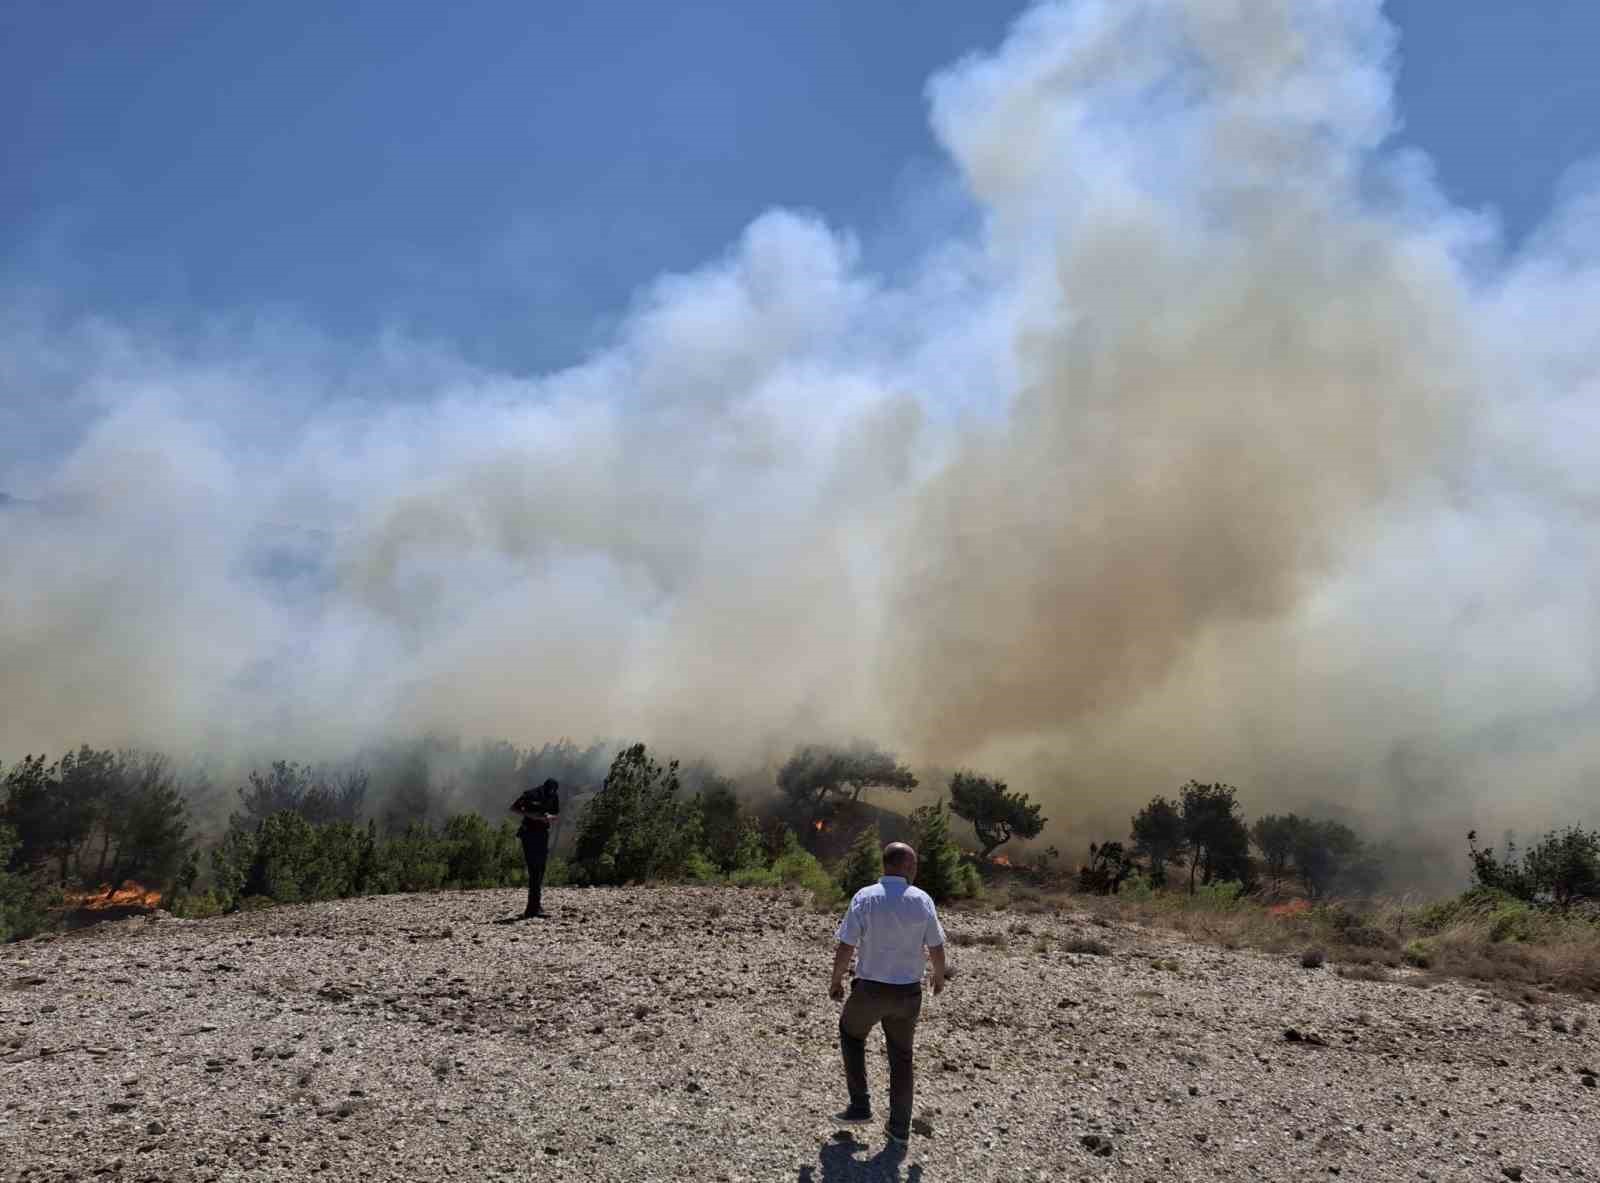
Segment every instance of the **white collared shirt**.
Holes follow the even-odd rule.
[[[837,941],[857,948],[856,977],[900,986],[920,982],[923,975],[924,947],[941,947],[946,940],[932,898],[900,876],[884,875],[877,884],[860,889],[853,898],[836,932]]]

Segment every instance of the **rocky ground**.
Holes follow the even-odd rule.
[[[731,889],[552,890],[550,920],[497,925],[521,904],[515,891],[376,898],[278,909],[214,920],[135,919],[0,948],[0,1180],[441,1179],[948,1181],[1058,1179],[1544,1179],[1600,1176],[1599,1016],[1591,1003],[1505,999],[1469,984],[1351,981],[1287,958],[1218,950],[1154,930],[1099,926],[1084,914],[946,913],[958,976],[943,996],[926,1000],[918,1040],[920,1132],[903,1155],[888,1154],[880,1127],[842,1128],[830,1118],[844,1103],[835,1042],[836,1007],[825,995],[833,922],[794,896]],[[873,1058],[877,1100],[887,1101],[882,1055]]]

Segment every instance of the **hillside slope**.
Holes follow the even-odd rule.
[[[237,1176],[336,1179],[852,1180],[1259,1179],[1537,1179],[1600,1173],[1600,1092],[1581,1073],[1600,1064],[1594,1005],[1522,1008],[1467,985],[1354,982],[1286,960],[1218,950],[1153,930],[1094,927],[1084,915],[946,914],[951,938],[1000,940],[953,949],[961,973],[943,997],[927,999],[918,1041],[918,1110],[934,1127],[895,1160],[876,1126],[845,1135],[830,1117],[844,1102],[835,1041],[836,1007],[824,995],[834,922],[787,896],[720,889],[550,890],[553,920],[495,925],[521,903],[517,892],[458,893],[334,902],[203,921],[140,919],[0,948],[0,1179],[212,1180]],[[1072,940],[1104,941],[1107,955],[1065,952]],[[882,1055],[872,1058],[877,1102],[887,1103]]]

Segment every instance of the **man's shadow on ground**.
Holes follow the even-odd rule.
[[[912,1165],[902,1173],[902,1167],[906,1154],[906,1148],[890,1145],[867,1158],[857,1158],[858,1154],[869,1150],[866,1145],[851,1139],[835,1139],[823,1145],[819,1153],[820,1175],[816,1166],[808,1165],[800,1167],[797,1183],[921,1183],[924,1168],[919,1164]]]

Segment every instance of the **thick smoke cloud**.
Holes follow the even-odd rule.
[[[534,379],[487,372],[414,341],[345,348],[278,325],[218,329],[202,341],[101,323],[60,325],[16,299],[4,322],[8,444],[0,445],[0,486],[28,501],[0,509],[0,755],[87,741],[334,754],[381,735],[638,736],[740,763],[769,761],[800,741],[871,735],[917,763],[977,763],[1044,799],[1063,821],[1119,827],[1136,804],[1191,777],[1234,781],[1251,808],[1329,803],[1396,828],[1549,824],[1587,811],[1595,760],[1595,450],[1600,336],[1600,187],[1579,175],[1542,232],[1510,255],[1490,224],[1444,202],[1420,157],[1392,149],[1393,32],[1369,0],[1084,0],[1031,10],[999,49],[952,66],[929,85],[933,125],[983,219],[982,233],[932,241],[914,274],[892,282],[864,271],[851,238],[790,211],[761,216],[722,259],[644,289],[611,347],[574,369]]]

